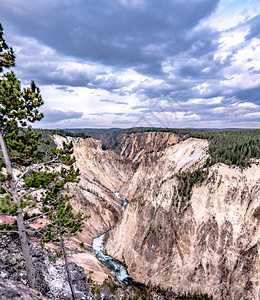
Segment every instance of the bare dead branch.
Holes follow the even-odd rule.
[[[18,231],[10,230],[0,230],[0,233],[6,233],[4,234],[9,233],[14,233],[19,234],[19,232]]]
[[[59,221],[57,220],[54,221],[45,225],[39,229],[37,230],[33,230],[25,229],[25,232],[30,233],[32,234],[41,232],[41,231],[47,227],[52,225],[56,223],[57,222]]]
[[[19,199],[21,199],[33,193],[42,189],[44,188],[42,187],[38,188],[30,190],[29,190],[25,193],[19,196]],[[20,190],[22,189],[18,190],[18,192],[22,191]]]
[[[33,223],[31,222],[34,221],[44,216],[44,215],[48,215],[49,214],[56,211],[57,210],[51,210],[53,211],[49,211],[35,217],[25,220],[24,223],[30,222],[29,223],[29,224]]]
[[[3,181],[0,186],[4,188],[6,190],[7,190],[8,193],[11,194],[11,191]]]

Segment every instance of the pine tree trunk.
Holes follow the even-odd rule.
[[[62,249],[64,256],[65,266],[68,278],[69,285],[71,290],[72,295],[72,299],[75,300],[76,300],[76,296],[72,281],[71,275],[68,267],[68,262],[66,249],[64,243],[63,237],[61,233],[60,232],[60,236]]]
[[[2,132],[0,132],[0,143],[3,154],[3,158],[6,166],[6,169],[7,173],[11,174],[12,178],[10,182],[11,194],[12,199],[18,206],[18,214],[17,219],[18,233],[20,240],[23,256],[23,257],[25,261],[25,267],[27,274],[28,283],[31,288],[35,288],[36,283],[35,280],[35,273],[34,268],[32,262],[32,256],[30,252],[30,249],[24,225],[23,214],[20,203],[15,182],[15,178],[13,173],[13,169],[11,163],[7,147]]]

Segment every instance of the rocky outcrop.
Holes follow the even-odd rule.
[[[66,274],[65,266],[56,264],[57,265],[48,265],[48,272],[46,272],[45,277],[46,282],[49,288],[49,292],[45,295],[51,299],[58,299],[71,300],[71,293],[70,288],[67,281]],[[76,292],[77,299],[84,300],[95,300],[95,299],[91,292],[91,289],[87,282],[87,278],[82,267],[79,266],[72,262],[73,263],[69,263],[69,271],[71,275],[73,285]]]
[[[29,288],[20,282],[13,281],[9,280],[1,280],[0,283],[0,299],[3,300],[46,300],[48,299],[41,294],[41,293]]]
[[[49,250],[36,247],[31,244],[31,247],[33,262],[36,274],[36,281],[37,291],[33,290],[26,286],[27,280],[25,268],[20,246],[18,240],[4,235],[0,240],[0,299],[51,299],[58,299],[71,300],[71,291],[69,286],[67,274],[64,263],[62,259],[57,259],[53,253]],[[91,292],[87,277],[82,267],[71,261],[68,266],[77,300],[95,300]]]

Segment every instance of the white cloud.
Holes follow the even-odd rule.
[[[247,118],[253,118],[251,117],[255,118],[259,118],[260,120],[260,111],[256,112],[254,112],[245,114],[244,117]]]
[[[259,0],[254,1],[234,0],[221,0],[216,11],[212,15],[211,17],[203,21],[204,24],[211,27],[216,30],[221,31],[225,31],[236,27],[245,22],[249,19],[254,17],[260,13]]]
[[[219,96],[221,97],[215,97],[207,99],[208,98],[193,98],[187,101],[185,104],[202,104],[209,105],[216,104],[220,104],[223,98],[223,97]]]
[[[233,115],[245,117],[247,115],[258,113],[256,110],[260,111],[260,106],[250,102],[246,102],[240,103],[236,102],[227,106],[222,106],[214,108],[210,111],[214,114],[226,115],[230,115],[235,116]]]
[[[239,103],[235,106],[240,107],[249,108],[256,109],[260,109],[260,106],[253,103],[247,102],[242,102],[244,103]]]

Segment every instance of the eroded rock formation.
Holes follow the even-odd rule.
[[[75,210],[82,210],[91,216],[85,223],[85,228],[84,233],[80,235],[79,239],[91,245],[93,238],[107,231],[115,226],[121,215],[121,206],[120,202],[113,192],[119,190],[122,185],[128,178],[132,176],[133,172],[131,164],[125,161],[113,151],[106,151],[102,150],[102,146],[100,141],[90,138],[86,139],[78,138],[65,138],[55,135],[54,139],[57,145],[61,146],[63,141],[73,141],[74,147],[74,153],[76,160],[76,166],[80,171],[80,182],[69,186],[69,191],[76,196],[72,201]]]
[[[127,267],[130,275],[137,281],[150,285],[158,285],[164,288],[172,288],[175,293],[197,291],[211,295],[216,299],[260,299],[260,273],[259,269],[260,255],[259,241],[260,237],[260,164],[256,161],[245,170],[220,164],[214,165],[206,172],[202,182],[193,185],[191,193],[184,197],[180,196],[178,174],[185,172],[194,172],[198,167],[202,168],[209,155],[207,141],[191,138],[185,140],[180,136],[169,133],[156,133],[150,132],[118,136],[110,146],[106,145],[107,150],[103,150],[100,142],[92,139],[73,139],[78,166],[81,172],[81,181],[74,191],[77,195],[74,205],[83,207],[85,202],[89,203],[87,209],[91,215],[81,239],[90,243],[92,238],[112,228],[107,235],[105,249],[110,255],[124,263]],[[112,193],[119,190],[121,196],[128,199],[129,203],[123,216],[118,199]]]
[[[197,291],[211,295],[216,299],[260,299],[259,248],[260,229],[259,225],[260,195],[260,166],[256,164],[242,171],[236,167],[231,167],[221,164],[211,167],[207,176],[201,184],[193,187],[190,200],[179,208],[174,188],[177,184],[176,179],[173,175],[181,171],[191,171],[202,165],[207,157],[207,142],[201,140],[189,139],[148,158],[144,159],[129,183],[122,188],[122,195],[132,200],[128,206],[122,219],[113,230],[109,232],[105,249],[108,253],[128,266],[128,272],[137,281],[147,284],[158,285],[164,288],[171,288],[177,293],[188,291]]]

